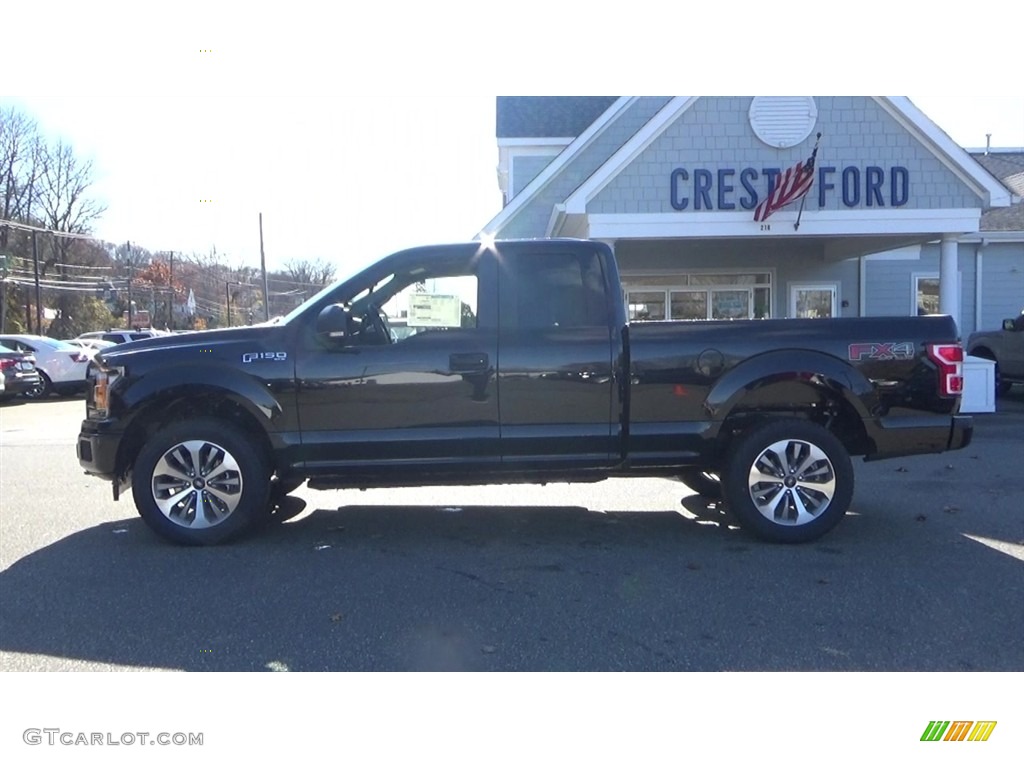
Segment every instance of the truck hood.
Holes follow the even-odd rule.
[[[251,326],[165,335],[119,344],[97,354],[95,360],[102,364],[112,366],[124,365],[135,359],[153,354],[179,353],[193,348],[213,351],[220,347],[246,342],[263,344],[282,333],[284,326],[265,325]]]

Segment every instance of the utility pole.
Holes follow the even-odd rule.
[[[260,247],[261,259],[261,265],[263,285],[263,297],[265,320],[269,321],[270,317],[269,304],[269,295],[267,274],[265,262],[262,221],[262,213],[259,213],[259,220]]]
[[[34,229],[32,232],[32,247],[34,266],[35,300],[36,302],[36,333],[42,336],[42,326],[41,322],[42,316],[41,298],[39,278],[39,268],[37,244],[37,233]]]
[[[226,299],[227,313],[226,326],[231,327],[231,308],[230,285],[239,285],[240,283],[236,281],[225,281],[226,283],[225,287]]]
[[[128,288],[128,329],[131,330],[134,328],[132,292],[133,266],[131,255],[131,248],[130,241],[127,241],[127,251],[129,271]]]
[[[0,294],[0,333],[6,333],[6,328],[7,296],[8,295],[7,282],[7,263],[8,255],[0,253],[0,285],[2,285],[2,294]]]
[[[174,300],[175,296],[173,282],[173,273],[174,253],[172,249],[169,255],[169,286],[170,290],[169,307],[169,324],[168,326],[170,330],[174,331]]]

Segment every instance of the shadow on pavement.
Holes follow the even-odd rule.
[[[598,513],[581,507],[525,507],[349,506],[304,513],[234,545],[203,549],[171,546],[155,538],[137,517],[84,530],[25,557],[0,574],[0,651],[90,660],[119,665],[204,671],[313,670],[1003,670],[1024,668],[1022,592],[1021,561],[963,537],[955,515],[947,515],[942,526],[903,523],[887,514],[852,514],[828,537],[807,546],[766,545],[722,524],[724,513],[699,497],[688,496],[679,511]]]

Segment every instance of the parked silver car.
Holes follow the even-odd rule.
[[[87,386],[86,373],[89,356],[84,350],[62,341],[44,336],[25,334],[0,334],[0,345],[16,351],[33,354],[40,377],[40,382],[35,388],[24,393],[26,397],[39,398],[54,394],[67,395],[84,392]]]
[[[36,389],[40,383],[40,376],[35,366],[35,359],[32,354],[13,350],[0,344],[0,401],[8,400]]]

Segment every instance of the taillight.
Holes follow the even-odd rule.
[[[927,353],[930,359],[938,366],[939,378],[939,395],[943,397],[957,397],[962,395],[964,382],[963,371],[963,362],[964,356],[962,347],[958,344],[929,344],[927,348]]]
[[[13,367],[17,364],[15,360],[8,358],[0,359],[0,371]]]

